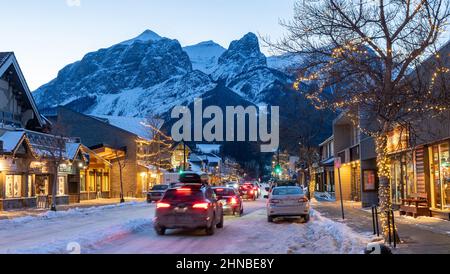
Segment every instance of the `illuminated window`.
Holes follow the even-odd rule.
[[[65,195],[65,177],[61,176],[59,177],[58,178],[58,196],[62,196]]]
[[[407,129],[401,127],[397,127],[397,128],[389,133],[387,142],[387,146],[388,152],[394,152],[403,150],[407,148],[408,148],[409,142],[408,143],[409,137],[409,133]]]
[[[6,198],[18,198],[22,196],[22,176],[20,175],[8,175],[6,176],[5,189],[5,194]]]

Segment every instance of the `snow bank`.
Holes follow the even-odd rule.
[[[27,249],[10,250],[8,253],[15,254],[58,254],[74,252],[79,253],[91,253],[98,247],[104,244],[121,238],[133,233],[138,232],[151,225],[151,219],[136,219],[128,221],[121,225],[113,226],[109,228],[90,232],[80,235],[75,235],[71,238],[57,239],[36,247]]]
[[[60,218],[69,218],[75,216],[85,216],[99,214],[103,211],[116,208],[120,208],[134,206],[132,207],[146,206],[146,204],[141,202],[129,202],[127,203],[110,205],[94,207],[82,208],[75,208],[64,211],[55,211],[57,212],[50,211],[40,214],[36,216],[29,216],[16,218],[12,219],[0,220],[0,230],[5,229],[11,229],[11,225],[18,225],[31,224],[36,221],[40,221],[49,220]]]
[[[310,248],[314,253],[333,254],[362,254],[370,241],[371,243],[371,236],[360,234],[354,231],[345,224],[336,222],[321,216],[319,212],[312,210],[311,215],[311,220],[307,225],[307,231],[306,235],[310,240],[311,247]]]

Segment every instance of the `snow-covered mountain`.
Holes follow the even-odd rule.
[[[162,37],[148,30],[137,37],[107,48],[86,54],[82,60],[66,66],[58,74],[57,78],[39,88],[33,94],[40,109],[49,110],[61,105],[86,114],[142,117],[158,114],[170,121],[170,110],[177,105],[190,106],[195,98],[209,96],[208,103],[222,105],[224,101],[239,105],[259,104],[280,106],[283,117],[282,127],[290,128],[307,114],[307,121],[313,121],[314,110],[301,93],[292,89],[292,78],[285,69],[298,61],[288,56],[269,58],[269,66],[266,56],[261,52],[257,36],[250,32],[240,39],[232,42],[227,50],[211,41],[183,48],[178,41]],[[297,117],[299,113],[298,106],[304,110],[301,117]],[[320,138],[326,138],[329,133],[325,132]],[[303,90],[308,86],[302,85]]]
[[[267,66],[266,56],[261,53],[257,36],[252,33],[248,33],[242,39],[231,42],[229,49],[220,56],[217,67],[212,74],[213,79],[217,81],[224,81],[228,84],[233,78],[237,77],[241,74],[256,68]]]
[[[227,50],[220,45],[212,41],[206,41],[195,45],[183,47],[184,51],[188,54],[192,63],[193,69],[199,70],[207,74],[212,73],[216,67],[218,63],[219,57]]]

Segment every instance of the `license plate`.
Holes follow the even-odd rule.
[[[180,208],[178,207],[173,210],[177,213],[185,213],[187,210],[187,208]]]

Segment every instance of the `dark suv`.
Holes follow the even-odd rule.
[[[215,234],[215,228],[222,228],[224,224],[223,209],[222,204],[218,201],[213,189],[208,186],[197,184],[185,184],[185,185],[167,190],[161,200],[157,203],[154,224],[155,231],[159,235],[164,235],[167,229],[205,229],[208,236]]]

